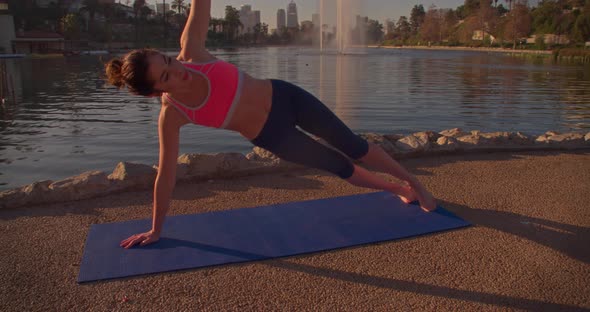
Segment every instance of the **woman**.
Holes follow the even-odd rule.
[[[209,24],[211,0],[193,0],[188,19],[181,37],[181,51],[175,60],[155,50],[145,49],[132,51],[120,59],[113,59],[106,65],[106,72],[110,83],[120,88],[125,87],[132,93],[145,96],[161,96],[162,104],[158,122],[160,148],[158,173],[155,181],[152,230],[134,235],[122,241],[120,245],[127,249],[137,244],[145,245],[158,241],[176,179],[176,170],[179,147],[179,130],[184,125],[194,123],[210,127],[222,128],[238,132],[254,144],[268,150],[283,159],[333,173],[352,184],[358,186],[389,191],[399,196],[406,204],[417,199],[424,210],[429,211],[436,209],[435,200],[419,181],[404,169],[377,145],[369,143],[355,134],[324,105],[310,93],[287,82],[276,80],[256,79],[240,71],[233,65],[215,58],[204,48]],[[358,159],[405,182],[403,186],[389,182],[354,164],[343,153],[353,159]],[[296,128],[296,126],[327,141],[340,152],[320,144]]]

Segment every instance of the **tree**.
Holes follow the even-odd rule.
[[[571,13],[562,11],[557,15],[557,20],[554,20],[554,25],[555,33],[559,35],[567,35],[571,38],[576,20],[577,16]],[[579,10],[575,11],[579,14]]]
[[[83,6],[80,10],[88,13],[89,19],[87,26],[87,31],[90,31],[93,27],[95,15],[101,8],[101,4],[100,4],[99,0],[84,0],[83,5]]]
[[[45,17],[47,22],[49,22],[52,27],[53,30],[58,29],[59,29],[60,22],[65,10],[62,10],[63,6],[63,1],[61,0],[57,0],[57,2],[50,2],[46,9],[45,7],[44,17]]]
[[[485,41],[487,37],[493,33],[497,34],[498,16],[496,15],[497,11],[492,7],[492,0],[479,0],[479,7],[475,14],[476,19],[473,20],[475,24],[475,30],[482,32],[483,40]]]
[[[456,31],[457,27],[459,23],[459,19],[457,15],[457,12],[449,8],[444,14],[444,22],[443,37],[447,40],[452,44],[457,44],[458,42]]]
[[[453,29],[458,22],[458,19],[455,12],[451,9],[439,9],[434,5],[430,5],[420,32],[421,38],[430,42],[432,41],[437,42],[442,42],[450,37]]]
[[[111,3],[105,3],[100,5],[101,7],[102,13],[105,18],[106,21],[105,26],[105,36],[103,39],[109,43],[112,39],[112,28],[113,20],[115,17],[116,12],[114,5]]]
[[[456,11],[452,10],[453,9],[449,9],[445,11],[444,16],[445,30],[447,34],[448,35],[449,35],[453,32],[453,28],[458,24],[459,20]]]
[[[587,0],[584,7],[577,17],[573,28],[572,35],[572,40],[577,42],[581,42],[590,41],[590,0]]]
[[[399,37],[402,42],[404,42],[410,38],[412,30],[411,25],[406,16],[400,16],[396,24],[395,32]]]
[[[269,25],[265,23],[262,23],[260,29],[260,31],[262,36],[266,41],[269,31]]]
[[[146,1],[144,0],[134,0],[133,6],[135,18],[135,37],[136,45],[139,41],[139,30],[140,18],[142,11],[143,8],[146,7]]]
[[[146,21],[148,16],[154,13],[148,6],[144,5],[145,6],[140,7],[140,17],[142,21]]]
[[[464,5],[459,5],[455,11],[457,16],[460,20],[464,20],[467,16],[466,12],[465,7]]]
[[[224,38],[224,32],[225,22],[223,19],[215,18],[211,18],[209,24],[209,29],[207,37],[208,40],[211,45],[217,45],[221,44]]]
[[[293,36],[287,27],[284,26],[280,28],[279,33],[279,37],[280,43],[290,43],[293,38]]]
[[[235,8],[228,5],[225,10],[225,20],[227,28],[226,29],[226,40],[230,42],[234,41],[238,31],[241,28],[243,28],[243,24],[241,22],[239,18],[239,11]]]
[[[220,27],[222,27],[224,23],[224,21],[223,19],[215,18],[211,18],[209,22],[209,26],[211,31],[211,27],[214,33],[217,33]]]
[[[385,26],[387,34],[386,35],[386,39],[391,40],[389,39],[394,39],[395,33],[395,22],[388,18],[386,21],[386,25]]]
[[[371,43],[377,43],[381,41],[383,37],[384,33],[383,32],[383,25],[376,20],[371,20],[369,19],[367,26],[367,34],[368,42]]]
[[[532,15],[533,19],[532,26],[536,34],[548,34],[556,32],[556,28],[555,21],[557,21],[559,17],[561,10],[558,5],[557,2],[553,1],[547,0],[540,2],[538,7],[533,10]]]
[[[187,7],[184,2],[184,0],[172,0],[172,6],[171,4],[172,9],[177,10],[177,12],[179,15],[183,12],[181,11],[186,11]]]
[[[256,44],[260,42],[260,41],[265,39],[268,33],[268,25],[265,23],[260,23],[255,25],[253,31],[254,31],[253,36],[255,45]]]
[[[531,28],[531,21],[532,19],[529,12],[527,2],[526,0],[521,0],[515,2],[512,10],[508,14],[508,21],[505,27],[504,33],[507,39],[513,41],[513,49],[516,49],[516,45],[518,41],[522,38],[527,37],[530,32]]]
[[[79,38],[80,30],[80,20],[77,14],[68,14],[60,19],[60,24],[61,32],[63,33],[65,38],[69,40],[74,40]]]
[[[507,13],[509,12],[509,10],[505,8],[501,3],[499,6],[496,6],[496,9],[498,16],[502,16]]]
[[[442,42],[442,33],[443,19],[442,12],[435,5],[431,5],[425,15],[424,21],[419,31],[421,38],[429,42]]]
[[[412,31],[412,34],[417,34],[421,25],[423,22],[426,14],[423,5],[419,4],[421,5],[414,5],[414,6],[411,11],[410,19],[410,23]]]
[[[395,30],[395,22],[392,20],[388,18],[386,21],[386,25],[385,26],[387,33],[393,33]]]
[[[480,0],[465,0],[464,3],[465,17],[466,17],[477,14],[480,8]]]

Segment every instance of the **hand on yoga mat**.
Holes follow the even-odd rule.
[[[135,245],[139,244],[140,246],[144,246],[153,243],[157,242],[159,239],[159,235],[151,231],[143,233],[137,234],[136,234],[124,240],[120,243],[120,246],[127,249],[130,248]]]

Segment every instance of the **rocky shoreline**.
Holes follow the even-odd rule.
[[[360,135],[369,141],[379,145],[396,159],[471,152],[502,151],[561,150],[571,150],[590,149],[590,132],[585,134],[576,132],[562,134],[554,131],[549,131],[539,136],[529,136],[520,132],[498,132],[486,133],[476,130],[468,132],[456,128],[439,132],[427,131],[406,135],[365,133]],[[10,209],[25,206],[46,204],[88,199],[126,191],[148,189],[152,187],[157,173],[157,167],[138,163],[120,162],[111,174],[100,171],[89,171],[76,176],[57,181],[48,180],[35,182],[22,187],[0,192],[0,209]],[[178,157],[177,181],[205,181],[215,179],[225,179],[260,174],[282,172],[303,168],[279,159],[268,151],[255,147],[252,152],[245,155],[238,153],[200,154],[185,154]]]

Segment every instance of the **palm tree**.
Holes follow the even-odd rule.
[[[84,0],[83,5],[83,6],[80,10],[88,13],[89,19],[86,30],[88,31],[90,27],[92,27],[94,23],[94,19],[96,12],[100,10],[101,9],[101,5],[98,0]]]
[[[102,11],[104,16],[106,20],[106,41],[110,43],[112,39],[112,27],[114,16],[115,18],[116,10],[114,4],[108,3],[103,3],[105,4],[101,4]]]
[[[135,0],[133,4],[134,13],[135,17],[135,40],[137,44],[139,37],[139,16],[141,12],[142,14],[142,8],[146,6],[146,1],[144,0]]]
[[[163,14],[164,32],[164,47],[168,46],[167,45],[168,31],[168,25],[166,7],[166,0],[163,0]]]
[[[175,9],[180,16],[181,12],[181,11],[185,11],[187,10],[187,6],[184,4],[184,0],[172,0],[172,4],[171,6],[173,10]]]
[[[233,41],[239,28],[240,28],[244,27],[239,18],[239,11],[231,6],[226,6],[225,15],[225,20],[227,28],[227,40],[229,41]]]
[[[212,27],[212,31],[215,33],[217,33],[217,29],[224,24],[222,19],[215,18],[211,18],[209,24],[210,27]]]

